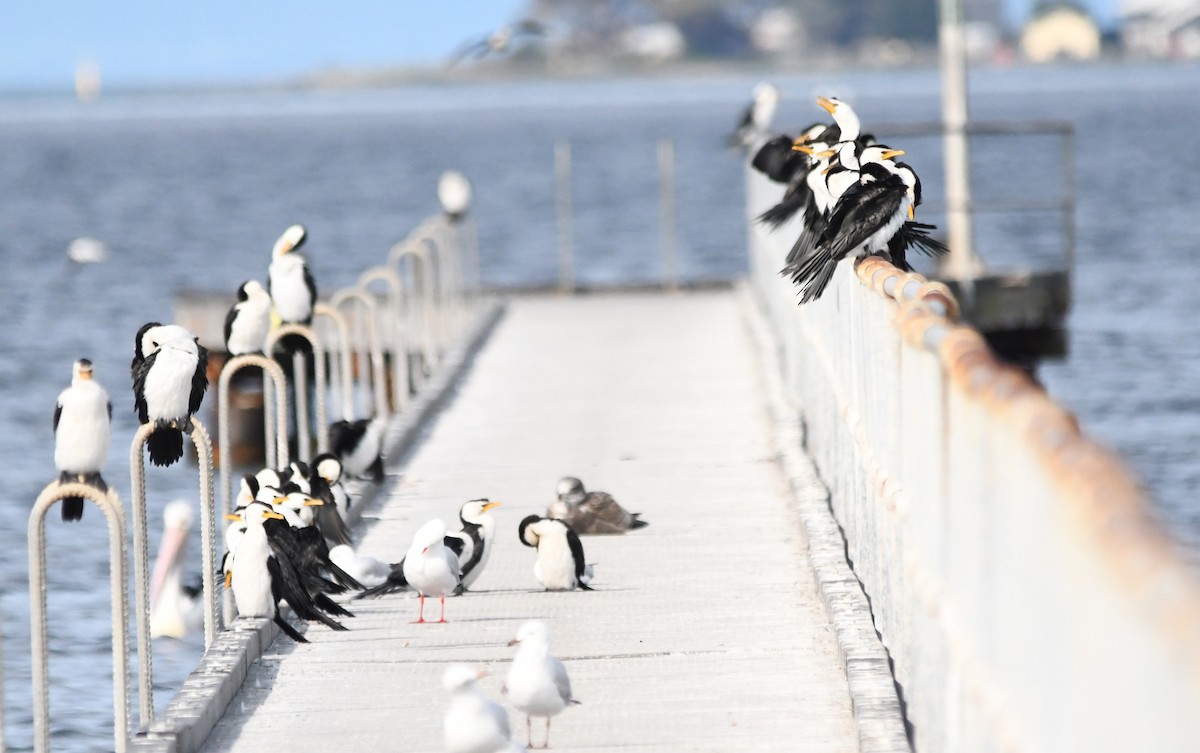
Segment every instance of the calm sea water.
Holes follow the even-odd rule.
[[[233,292],[245,278],[264,279],[272,243],[284,227],[299,220],[311,230],[306,255],[322,290],[348,285],[421,219],[437,210],[434,185],[442,170],[458,168],[474,181],[486,282],[501,285],[548,284],[556,275],[552,145],[561,138],[573,144],[576,268],[581,283],[643,282],[658,278],[656,142],[667,135],[676,141],[681,272],[688,279],[731,278],[745,271],[742,166],[721,144],[758,77],[615,80],[417,87],[384,91],[107,97],[87,107],[65,98],[0,98],[0,294],[6,319],[0,333],[0,451],[8,470],[0,513],[0,604],[8,743],[16,751],[31,747],[25,535],[29,505],[53,474],[51,412],[76,357],[90,357],[114,401],[114,446],[104,475],[128,497],[128,445],[135,429],[128,369],[135,330],[147,320],[172,320],[172,296],[185,287]],[[976,73],[972,80],[972,116],[986,121],[1064,120],[1076,128],[1078,253],[1069,358],[1044,365],[1040,376],[1093,434],[1125,455],[1146,481],[1169,528],[1200,552],[1200,507],[1190,498],[1200,479],[1194,452],[1200,441],[1200,337],[1192,320],[1198,301],[1194,213],[1200,205],[1200,156],[1192,135],[1200,116],[1200,70],[1194,67],[1018,69]],[[82,751],[108,745],[111,707],[105,528],[91,508],[82,525],[49,524],[52,670],[56,749]],[[824,115],[811,101],[818,94],[835,94],[854,103],[867,126],[930,121],[938,114],[937,76],[931,71],[769,77],[786,93],[775,123],[793,130]],[[1000,194],[1053,197],[1063,189],[1053,147],[1027,140],[991,148],[976,159],[976,180]],[[979,244],[991,260],[1058,253],[1056,220],[1008,217],[981,223]],[[200,655],[200,639],[155,643],[160,707]],[[159,529],[158,510],[172,498],[197,499],[192,470],[176,468],[149,474],[152,539]],[[935,145],[914,139],[901,145],[937,203],[940,156]],[[108,263],[76,267],[64,257],[68,242],[82,234],[101,238],[113,249]]]

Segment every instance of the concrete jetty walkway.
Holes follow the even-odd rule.
[[[403,595],[353,603],[348,632],[336,633],[314,623],[307,631],[309,646],[279,638],[259,661],[202,750],[315,752],[440,751],[445,694],[439,679],[448,662],[466,662],[492,672],[481,685],[497,701],[512,651],[506,644],[524,619],[546,619],[582,704],[568,709],[553,722],[550,744],[558,751],[850,751],[860,749],[847,683],[835,636],[814,582],[792,490],[778,465],[754,347],[733,291],[673,295],[625,293],[575,297],[516,298],[448,405],[410,456],[392,464],[389,489],[366,514],[358,532],[361,553],[398,561],[418,526],[434,516],[454,525],[459,504],[476,496],[500,500],[498,545],[474,592],[447,602],[448,625],[414,625],[418,601]],[[544,511],[562,475],[576,475],[644,516],[651,526],[626,536],[582,538],[588,559],[596,564],[595,592],[543,593],[532,576],[534,551],[519,544],[515,529],[523,515]],[[524,717],[509,711],[517,739],[524,744]]]

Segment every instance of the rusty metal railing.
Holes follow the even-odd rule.
[[[273,352],[281,339],[286,336],[300,337],[307,341],[312,351],[315,381],[315,391],[311,407],[307,379],[307,359],[304,353],[297,349],[293,354],[292,385],[297,432],[297,457],[306,463],[313,457],[312,446],[314,434],[310,419],[314,412],[316,425],[315,436],[317,455],[328,450],[327,426],[328,422],[326,380],[326,362],[324,348],[312,327],[296,324],[284,324],[270,331],[263,350],[269,354]],[[267,427],[272,433],[275,427]]]
[[[871,600],[875,623],[893,659],[895,677],[902,690],[916,750],[937,753],[962,750],[1031,753],[1067,751],[1200,750],[1200,579],[1160,527],[1137,481],[1118,457],[1086,438],[1075,419],[1024,372],[1000,361],[977,332],[956,321],[956,303],[945,287],[876,259],[840,266],[822,299],[798,309],[794,286],[778,274],[792,239],[765,233],[753,222],[750,234],[752,282],[759,303],[772,325],[791,397],[802,420],[806,445],[830,491],[830,505],[844,531],[849,559]],[[776,201],[782,189],[752,174],[748,183],[749,219]]]
[[[266,445],[264,455],[269,466],[276,468],[286,468],[289,462],[288,437],[288,417],[286,391],[286,378],[280,366],[275,361],[260,354],[243,354],[229,359],[223,366],[218,379],[217,397],[218,413],[218,446],[221,450],[220,477],[223,515],[233,511],[232,475],[233,469],[229,391],[233,376],[243,368],[256,367],[263,371],[264,383],[269,379],[273,386],[271,391],[264,390],[264,436]],[[266,398],[273,394],[274,398],[273,405],[268,406]]]

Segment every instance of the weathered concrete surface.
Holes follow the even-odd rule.
[[[497,698],[512,650],[504,645],[524,619],[547,619],[582,705],[567,710],[553,723],[551,743],[558,750],[849,751],[859,748],[847,683],[835,638],[816,590],[789,483],[776,464],[754,351],[731,291],[678,296],[630,295],[515,300],[456,397],[401,469],[393,490],[368,512],[359,551],[385,559],[400,559],[415,528],[436,515],[451,523],[462,500],[483,495],[502,501],[499,544],[474,593],[447,601],[448,625],[413,625],[417,601],[400,596],[352,604],[351,632],[336,633],[316,624],[307,631],[309,646],[278,640],[250,670],[246,685],[209,738],[205,751],[440,751],[443,670],[450,661],[470,662],[492,672],[482,686]],[[625,537],[584,537],[588,560],[597,563],[596,591],[553,594],[535,591],[532,550],[519,545],[514,531],[521,516],[544,510],[559,477],[570,473],[613,494],[652,525]],[[512,712],[513,727],[523,739],[524,719]]]

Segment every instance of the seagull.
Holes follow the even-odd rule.
[[[581,480],[574,477],[565,477],[559,481],[557,489],[558,500],[547,509],[547,517],[563,520],[576,534],[614,534],[645,527],[648,523],[640,519],[640,513],[629,513],[607,492],[587,492]]]
[[[105,495],[109,489],[101,474],[101,470],[107,458],[111,431],[111,403],[105,390],[93,377],[93,365],[89,359],[79,359],[73,363],[71,385],[62,391],[57,398],[53,422],[55,438],[55,461],[60,483],[81,482],[92,486]],[[71,496],[63,498],[61,514],[64,521],[81,520],[84,508],[84,498]]]
[[[773,84],[762,82],[754,87],[751,103],[747,106],[737,128],[728,138],[727,142],[730,147],[750,148],[766,136],[777,106],[781,98],[781,93]]]
[[[382,459],[383,442],[388,420],[387,416],[382,414],[371,419],[343,420],[333,423],[329,429],[330,448],[342,463],[346,477],[368,479],[376,483],[382,482],[384,475]]]
[[[517,40],[530,37],[541,37],[545,32],[544,24],[532,19],[525,19],[514,25],[504,25],[482,38],[463,44],[450,58],[447,63],[447,68],[453,67],[466,59],[480,59],[491,54],[501,54],[509,51]]]
[[[135,338],[135,355],[131,363],[136,412],[141,424],[154,423],[155,429],[147,441],[151,462],[159,466],[170,466],[183,457],[183,431],[191,431],[191,417],[199,408],[207,386],[207,350],[198,343],[198,339],[184,327],[150,322],[141,327]]]
[[[234,593],[235,602],[239,615],[247,617],[269,617],[293,640],[304,643],[309,642],[281,616],[278,607],[279,600],[285,600],[299,619],[316,620],[335,630],[348,629],[324,613],[313,601],[304,585],[304,578],[296,564],[267,533],[264,523],[270,520],[282,520],[283,516],[261,502],[253,502],[244,509],[241,516],[246,528],[233,554],[231,573],[228,580]]]
[[[472,189],[470,181],[461,173],[453,170],[448,170],[440,176],[437,187],[437,196],[447,217],[452,223],[461,220],[466,214],[469,209],[472,198]]]
[[[67,255],[70,261],[81,264],[90,263],[100,263],[106,261],[109,255],[109,249],[103,241],[87,236],[83,236],[73,239],[68,246]]]
[[[176,500],[167,504],[163,511],[163,531],[151,578],[150,595],[150,637],[182,638],[200,628],[203,620],[201,589],[182,583],[182,566],[187,547],[188,535],[195,518],[191,504],[182,500]]]
[[[438,623],[445,623],[444,608],[446,595],[453,592],[460,582],[461,570],[456,556],[444,546],[443,540],[446,534],[446,526],[442,520],[435,519],[428,522],[418,530],[404,560],[403,573],[408,584],[418,591],[420,599],[419,619],[414,623],[425,623],[423,609],[426,596],[439,596],[441,603],[441,614]]]
[[[444,746],[447,753],[495,753],[511,743],[511,730],[507,713],[501,706],[484,695],[477,685],[477,680],[487,676],[486,672],[476,670],[466,665],[456,664],[447,668],[443,674],[443,687],[452,694],[444,716]]]
[[[560,520],[530,515],[521,521],[518,532],[521,542],[538,550],[534,568],[534,576],[547,591],[592,590],[588,584],[593,576],[593,566],[585,563],[582,543],[570,526]]]
[[[527,716],[527,743],[532,749],[532,717],[537,716],[546,718],[546,733],[543,748],[548,748],[551,717],[561,712],[569,705],[577,705],[581,703],[573,697],[568,675],[562,662],[551,654],[551,642],[549,628],[544,622],[534,620],[523,623],[518,630],[515,638],[509,642],[510,646],[517,645],[518,649],[512,660],[503,691],[512,705]]]
[[[231,356],[262,353],[270,327],[271,297],[258,281],[253,279],[245,282],[238,288],[237,301],[227,312],[224,325],[224,335],[227,354]]]
[[[490,556],[495,536],[495,521],[487,512],[503,504],[483,498],[466,502],[460,509],[461,530],[446,533],[442,543],[457,558],[461,573],[460,585],[454,592],[457,596],[467,590],[480,575]],[[393,566],[384,582],[359,594],[354,598],[372,598],[407,590],[408,582],[405,573],[405,559]]]
[[[352,546],[344,544],[340,544],[330,548],[329,557],[332,562],[368,589],[385,584],[392,569],[391,565],[369,556],[358,554]]]

